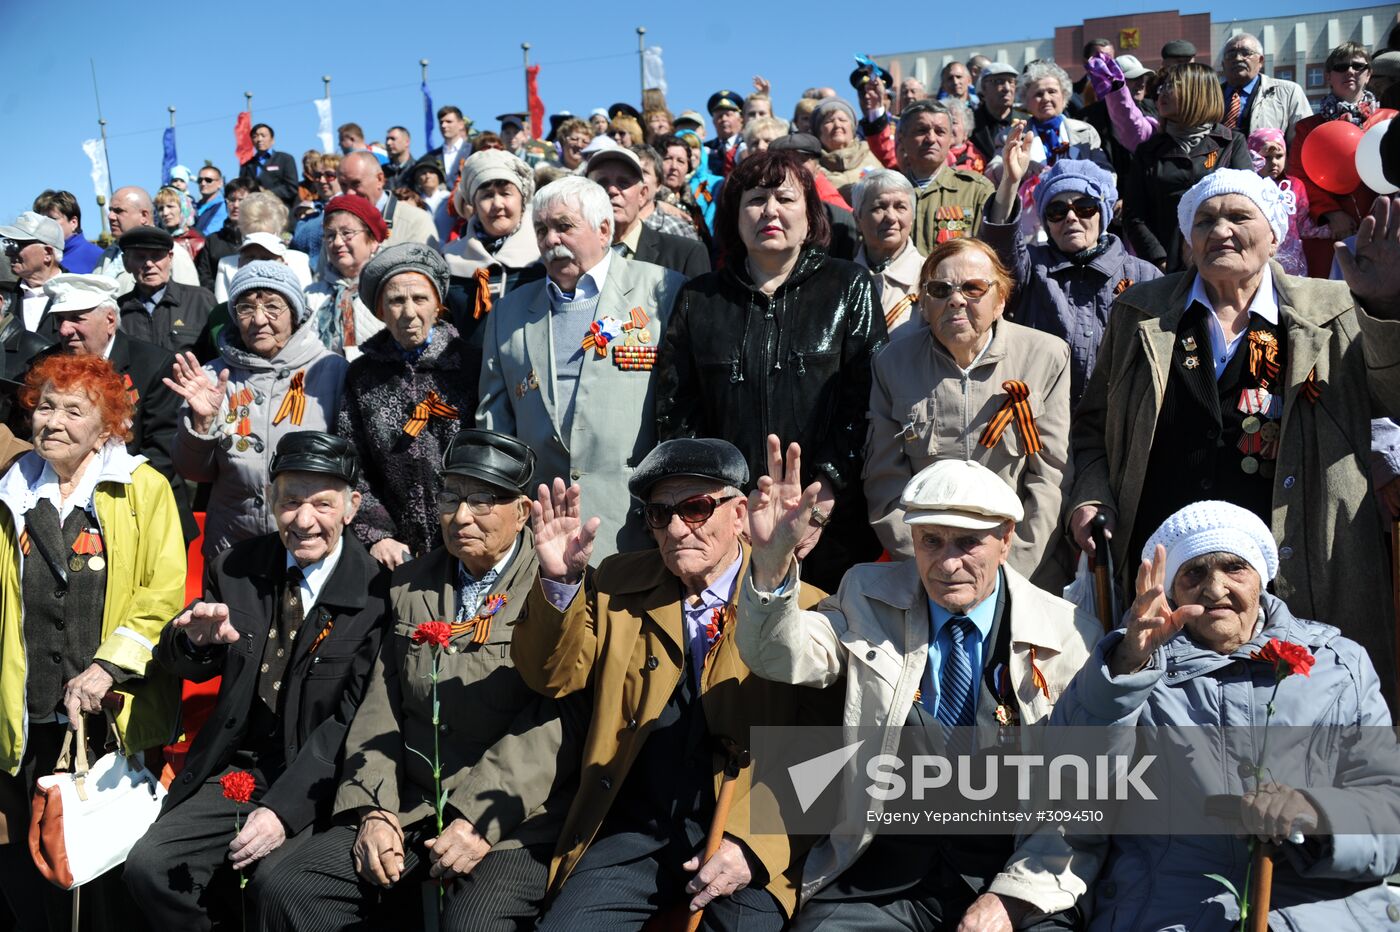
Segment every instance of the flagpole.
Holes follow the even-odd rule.
[[[245,111],[251,116],[251,100],[253,96],[252,92],[248,91],[244,91],[245,101]]]
[[[330,84],[332,79],[330,75],[323,75],[322,79],[324,87],[324,94],[323,92],[324,99],[329,100],[331,96],[330,91]]]
[[[168,108],[170,123],[170,128],[175,128],[176,124],[176,120],[175,116],[176,112],[176,107],[169,104]]]
[[[523,75],[525,83],[525,109],[527,121],[532,122],[530,114],[529,76],[528,72],[531,43],[527,42],[520,43],[523,55]],[[537,139],[544,138],[540,135],[541,127],[532,126],[530,136]]]
[[[644,26],[637,26],[636,31],[638,38],[639,70],[639,81],[641,97],[641,101],[644,105],[645,99],[645,41],[644,37],[647,30]]]
[[[422,83],[426,83],[429,63],[429,59],[424,58],[419,61],[421,72],[421,79]]]
[[[110,162],[105,128],[106,122],[102,115],[99,92],[94,60],[90,57],[90,67],[94,90],[94,94],[103,149],[103,157],[106,164],[107,186],[107,195],[105,199],[99,193],[98,203],[102,219],[102,235],[107,235],[107,215],[104,201],[109,200],[112,192],[110,179],[111,175]]]
[[[99,117],[100,134],[102,142],[108,193],[106,197],[100,194],[96,198],[100,213],[101,227],[98,242],[104,249],[113,241],[110,233],[107,208],[106,206],[111,194],[110,169],[110,161],[107,154],[106,120]]]

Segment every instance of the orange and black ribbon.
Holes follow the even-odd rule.
[[[304,384],[305,378],[305,369],[295,373],[291,380],[289,389],[273,419],[273,424],[278,425],[290,415],[293,425],[300,426],[304,417],[306,405],[306,400]]]
[[[1268,331],[1251,330],[1248,337],[1250,353],[1249,360],[1249,367],[1251,375],[1261,388],[1267,388],[1280,373],[1279,348],[1276,337]]]
[[[21,531],[18,543],[22,554],[27,557],[30,553],[31,549],[31,545],[30,536],[27,527]]]
[[[1300,388],[1300,394],[1312,404],[1316,404],[1320,398],[1321,390],[1317,380],[1316,370],[1315,366],[1309,373]]]
[[[419,436],[431,417],[436,416],[440,417],[455,418],[459,416],[458,410],[444,401],[436,391],[430,391],[425,399],[415,406],[408,420],[402,430],[411,437]]]
[[[732,600],[724,606],[713,609],[710,620],[706,625],[705,633],[707,641],[707,647],[704,665],[707,665],[717,649],[727,629],[737,615],[737,604]]]
[[[1036,648],[1032,645],[1029,649],[1029,660],[1031,671],[1032,684],[1035,688],[1039,689],[1047,700],[1051,699],[1048,687],[1048,682],[1043,673],[1036,664]]]
[[[473,319],[477,321],[491,312],[493,304],[490,288],[490,266],[482,266],[475,271],[474,278],[476,285],[473,314]]]
[[[904,297],[894,304],[891,308],[885,315],[885,320],[887,331],[891,328],[899,317],[915,303],[916,297],[911,294]]]
[[[122,378],[124,387],[127,392],[133,406],[138,405],[140,397],[139,392],[135,387],[131,377],[129,373],[123,373]]]
[[[1025,383],[1017,380],[1006,380],[1002,385],[1008,396],[991,420],[978,441],[980,445],[989,449],[995,446],[1010,423],[1015,420],[1026,450],[1026,455],[1034,455],[1044,448],[1028,402],[1029,390]]]
[[[80,555],[89,556],[101,554],[103,550],[103,543],[101,535],[88,528],[84,528],[77,537],[72,547],[72,553]]]
[[[508,600],[508,595],[503,593],[490,596],[486,600],[480,612],[473,618],[464,622],[459,622],[451,624],[451,636],[455,637],[468,633],[472,634],[471,643],[479,645],[486,643],[490,636],[491,622],[492,617],[504,607]]]

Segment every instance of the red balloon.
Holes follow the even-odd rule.
[[[1400,115],[1400,111],[1388,108],[1383,108],[1375,111],[1362,125],[1363,133],[1379,122],[1390,119]]]
[[[1352,193],[1362,182],[1355,166],[1355,156],[1363,131],[1360,127],[1344,119],[1334,119],[1311,131],[1304,141],[1301,152],[1302,167],[1311,181],[1330,193],[1343,195]]]

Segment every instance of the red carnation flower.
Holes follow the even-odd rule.
[[[236,771],[223,776],[220,781],[224,797],[237,803],[249,803],[255,788],[255,780],[252,774],[246,771]]]
[[[444,648],[448,646],[451,636],[451,625],[443,621],[430,621],[420,623],[413,632],[412,639],[413,643],[435,645]]]
[[[1280,680],[1292,674],[1310,675],[1310,670],[1317,660],[1303,645],[1271,638],[1265,646],[1252,654],[1251,658],[1275,665],[1275,675]]]

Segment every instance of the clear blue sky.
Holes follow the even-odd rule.
[[[1067,4],[1009,0],[996,4],[936,4],[899,0],[871,3],[710,2],[686,4],[619,2],[407,3],[348,0],[258,4],[70,1],[59,3],[5,3],[0,52],[9,79],[0,95],[0,123],[7,143],[0,179],[0,222],[8,222],[47,186],[72,190],[83,208],[85,232],[95,239],[97,210],[82,142],[99,132],[88,58],[95,63],[107,126],[112,184],[158,185],[167,105],[176,106],[178,157],[193,170],[210,158],[228,175],[236,174],[232,128],[246,89],[253,93],[254,117],[276,128],[277,148],[297,154],[317,144],[313,99],[322,94],[321,74],[331,74],[335,122],[357,121],[373,141],[398,122],[411,129],[415,156],[424,150],[418,59],[428,57],[434,104],[456,103],[482,127],[495,129],[494,114],[524,108],[520,42],[530,41],[532,61],[541,64],[540,92],[548,111],[581,111],[639,97],[636,25],[646,25],[648,44],[663,47],[671,109],[702,108],[709,94],[725,85],[745,93],[755,71],[772,80],[778,110],[786,112],[805,86],[827,83],[846,94],[855,52],[881,53],[1043,35],[1080,18],[1171,8],[1171,2],[1133,4],[1096,0]],[[1321,0],[1234,0],[1216,12],[1242,18],[1364,5]],[[1183,14],[1210,11],[1208,6],[1191,1],[1176,6]]]

